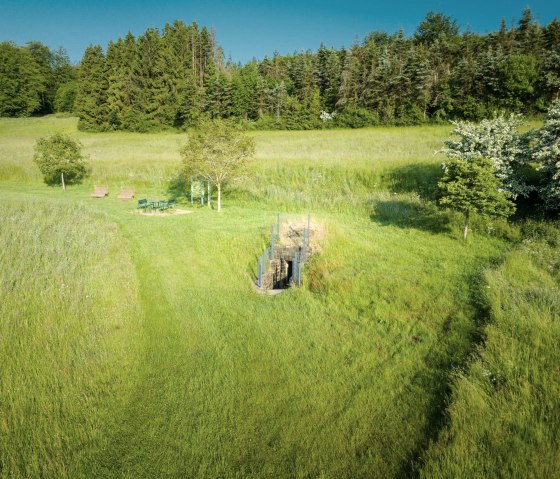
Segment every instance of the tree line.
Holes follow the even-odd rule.
[[[150,28],[137,38],[131,34],[110,42],[105,51],[98,45],[88,46],[79,65],[72,68],[63,52],[54,53],[36,42],[20,47],[10,43],[0,44],[0,116],[20,116],[70,110],[80,117],[80,129],[96,131],[119,130],[143,131],[173,127],[180,128],[194,126],[204,119],[236,119],[248,128],[311,129],[333,126],[354,127],[382,124],[406,125],[457,119],[480,120],[500,111],[540,114],[560,95],[560,22],[556,19],[544,26],[539,25],[527,7],[516,25],[507,26],[503,19],[497,31],[484,35],[461,30],[456,21],[445,14],[430,12],[409,38],[402,31],[392,34],[375,31],[349,48],[334,49],[322,46],[317,50],[284,55],[277,54],[243,64],[226,61],[212,31],[177,20],[161,29]]]

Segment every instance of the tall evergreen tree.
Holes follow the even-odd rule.
[[[108,120],[112,128],[119,129],[129,124],[132,113],[133,98],[132,69],[136,56],[136,40],[130,31],[126,36],[124,40],[119,38],[115,43],[110,43],[108,47],[106,60],[107,64],[109,83],[107,93]]]
[[[164,51],[164,43],[157,29],[150,28],[138,38],[135,57],[131,73],[131,85],[132,99],[131,112],[127,119],[127,128],[137,131],[145,131],[156,128],[160,128],[173,125],[175,121],[178,96],[176,86],[174,82],[174,72],[166,58]]]
[[[56,90],[55,80],[53,74],[53,65],[54,61],[53,54],[49,48],[40,42],[34,41],[26,43],[26,47],[34,61],[42,77],[42,88],[39,94],[40,96],[40,100],[39,113],[44,114],[51,113],[54,108],[54,101]]]
[[[109,112],[107,101],[107,95],[109,84],[107,73],[107,67],[102,48],[98,45],[88,46],[85,52],[79,68],[78,83],[78,89],[75,102],[75,109],[80,118],[79,124],[79,128],[84,130],[101,131],[109,129],[110,125],[108,116]]]

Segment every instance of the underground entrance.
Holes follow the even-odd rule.
[[[277,294],[292,286],[301,286],[303,280],[302,275],[302,269],[308,258],[318,250],[319,231],[323,231],[317,224],[311,224],[310,220],[297,222],[291,221],[281,224],[279,216],[276,225],[271,225],[270,245],[266,248],[258,259],[258,270],[255,285],[259,291],[271,294]]]

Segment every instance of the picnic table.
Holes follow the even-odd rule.
[[[175,207],[176,203],[175,197],[168,200],[155,200],[149,201],[146,199],[142,199],[138,200],[138,204],[137,208],[145,210],[151,209],[153,211],[163,211]]]

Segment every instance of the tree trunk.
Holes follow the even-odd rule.
[[[466,241],[468,233],[468,227],[470,212],[468,209],[465,213],[465,220],[463,233],[463,237],[464,241]]]
[[[218,182],[216,186],[217,188],[217,211],[220,212],[221,210],[221,184],[219,183]]]
[[[211,189],[210,182],[208,179],[207,184],[207,199],[208,207],[211,208]]]
[[[65,183],[64,178],[64,174],[62,171],[61,175],[62,187],[65,192]]]

